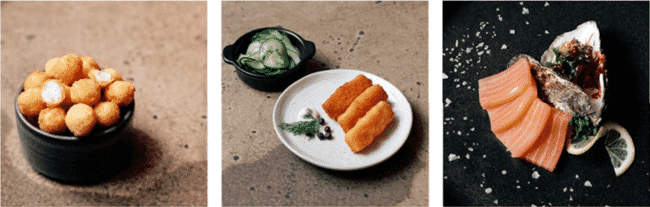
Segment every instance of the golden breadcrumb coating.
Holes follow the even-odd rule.
[[[108,127],[113,125],[119,122],[120,118],[120,109],[118,105],[112,102],[108,101],[106,102],[102,102],[96,105],[94,109],[97,120],[97,124],[103,127]]]
[[[54,108],[47,108],[40,111],[38,121],[40,129],[49,133],[55,134],[59,134],[65,132],[67,128],[65,121],[65,117],[66,115],[64,109],[58,107]]]
[[[124,107],[128,105],[133,101],[135,89],[131,82],[125,81],[115,81],[110,85],[106,88],[105,93],[106,98],[110,101],[116,103],[119,107]]]
[[[82,79],[73,83],[70,90],[71,101],[76,104],[81,103],[91,106],[93,106],[98,102],[101,97],[101,88],[96,82],[89,79]]]
[[[42,109],[46,108],[46,104],[43,101],[41,97],[41,89],[37,88],[33,88],[31,89],[27,89],[20,94],[17,100],[17,103],[22,114],[29,117],[35,117],[39,114]]]
[[[39,88],[43,85],[45,81],[52,78],[53,77],[49,76],[44,72],[37,70],[33,72],[27,77],[27,78],[24,83],[24,88],[26,89],[35,88]]]
[[[84,78],[89,78],[90,75],[88,73],[92,70],[99,70],[99,66],[97,62],[96,62],[94,58],[88,56],[84,56],[80,58],[82,62],[82,71],[84,75]]]
[[[95,127],[97,121],[94,112],[93,108],[83,103],[79,103],[72,106],[68,111],[65,117],[65,123],[68,128],[74,135],[79,137],[89,135]]]
[[[59,80],[66,85],[69,85],[73,83],[84,76],[82,68],[82,62],[80,58],[76,55],[72,54],[68,54],[58,59],[50,69],[46,71],[46,74],[51,76]]]
[[[366,89],[372,86],[372,81],[363,75],[359,75],[352,80],[344,84],[338,88],[336,90],[322,105],[323,108],[330,118],[337,120],[339,116],[345,112],[345,111],[354,100],[358,96]]]

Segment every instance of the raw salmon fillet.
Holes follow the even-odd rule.
[[[343,114],[340,115],[337,120],[345,132],[347,132],[352,128],[353,128],[359,118],[363,117],[369,110],[379,102],[387,100],[388,96],[381,86],[376,84],[367,89],[354,100]]]
[[[367,112],[363,117],[358,120],[356,124],[351,130],[346,133],[345,137],[345,141],[348,145],[352,151],[356,153],[362,150],[372,143],[375,137],[382,133],[388,124],[392,121],[394,114],[390,105],[385,101],[380,101]]]
[[[368,88],[372,86],[372,81],[363,75],[360,74],[352,80],[348,82],[339,87],[322,105],[323,108],[330,118],[337,120],[340,115],[343,114],[353,101],[362,93]]]
[[[536,142],[545,126],[550,116],[552,107],[549,105],[543,102],[538,98],[536,98],[522,121],[509,129],[500,133],[495,134],[500,141],[504,144],[511,153],[512,157],[520,157],[524,155],[532,145]]]
[[[535,86],[528,88],[524,93],[512,101],[493,109],[487,111],[490,119],[491,127],[493,133],[499,133],[510,128],[515,125],[522,120],[524,116],[534,101],[537,97],[537,91]]]
[[[543,168],[551,172],[553,172],[563,150],[566,138],[569,122],[573,116],[569,113],[566,113],[554,108],[549,122],[547,122],[545,129],[538,140],[524,156],[523,159],[527,161]]]
[[[522,58],[506,70],[499,73],[479,80],[479,98],[480,104],[483,109],[491,109],[511,101],[523,93],[528,87],[536,85],[530,71],[530,64],[526,59]]]

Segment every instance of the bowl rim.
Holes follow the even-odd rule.
[[[240,66],[235,59],[233,62],[233,66],[239,71],[249,76],[260,78],[271,78],[282,77],[287,76],[299,70],[304,63],[307,59],[304,53],[307,52],[303,50],[299,51],[301,55],[301,62],[299,63],[291,69],[283,73],[271,75],[259,74],[253,73]],[[247,32],[243,35],[238,38],[233,44],[229,45],[233,47],[233,51],[245,40],[244,37],[251,36],[261,31],[268,29],[275,29],[280,31],[288,35],[293,36],[303,45],[307,45],[308,41],[303,38],[297,33],[282,27],[276,26],[274,27],[264,27],[251,30]]]
[[[129,110],[125,111],[123,116],[121,118],[119,123],[95,133],[91,132],[92,133],[88,135],[83,137],[72,136],[58,135],[43,131],[39,127],[35,126],[29,121],[27,119],[20,110],[18,105],[17,100],[19,96],[24,90],[24,81],[15,96],[14,103],[14,109],[16,113],[16,117],[17,121],[22,122],[22,124],[26,125],[28,130],[41,136],[47,137],[56,140],[70,142],[78,142],[85,141],[89,140],[88,137],[103,137],[121,129],[131,120],[135,109],[135,98],[132,103],[125,107],[121,107],[120,110],[123,108],[128,108]]]

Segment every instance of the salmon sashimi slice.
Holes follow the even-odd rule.
[[[518,97],[514,100],[510,102],[493,109],[487,110],[490,120],[492,132],[496,134],[508,129],[517,124],[524,116],[529,109],[533,102],[537,96],[537,91],[535,87],[529,87],[522,95]]]
[[[522,58],[506,70],[499,73],[479,80],[479,102],[483,109],[490,109],[504,104],[514,99],[523,93],[527,87],[534,86],[535,83],[530,70],[530,65],[527,60]]]
[[[550,115],[552,107],[549,105],[543,102],[538,98],[536,98],[527,113],[523,120],[516,125],[505,131],[495,134],[500,141],[504,144],[511,153],[512,157],[519,157],[523,156],[539,137]]]
[[[524,156],[523,159],[527,161],[543,168],[551,172],[553,172],[558,162],[563,149],[566,138],[569,122],[573,116],[569,113],[566,113],[554,108],[550,120],[544,130],[544,131],[538,140]]]

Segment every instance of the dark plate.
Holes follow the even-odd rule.
[[[443,73],[449,77],[443,81],[443,100],[452,101],[444,108],[443,143],[444,147],[443,178],[444,186],[444,204],[465,206],[486,205],[511,206],[563,206],[570,205],[601,206],[631,205],[650,206],[649,152],[648,131],[648,69],[649,57],[648,2],[517,2],[443,2]],[[602,50],[606,57],[606,69],[608,69],[607,108],[603,113],[603,121],[615,121],[628,130],[633,139],[636,149],[635,161],[625,173],[617,177],[601,142],[597,142],[595,146],[585,154],[577,156],[563,152],[554,172],[550,172],[522,160],[511,158],[510,154],[491,131],[488,113],[480,107],[478,99],[478,80],[505,70],[509,60],[519,54],[528,54],[539,60],[542,54],[559,34],[575,29],[579,24],[589,20],[595,20],[600,31]],[[458,155],[461,159],[449,161],[450,154]],[[533,174],[539,174],[539,178],[533,178]]]
[[[223,51],[223,60],[234,67],[239,78],[250,86],[256,89],[266,91],[280,91],[284,89],[299,78],[305,75],[304,65],[305,61],[311,59],[314,55],[316,49],[314,43],[306,40],[296,33],[286,29],[277,27],[268,27],[266,28],[261,28],[250,31],[239,38],[234,44],[226,46]],[[300,53],[301,61],[292,69],[283,73],[274,75],[268,75],[253,73],[249,67],[244,65],[239,65],[236,61],[240,54],[245,54],[248,47],[252,40],[253,35],[267,29],[275,29],[287,35],[293,45]]]

